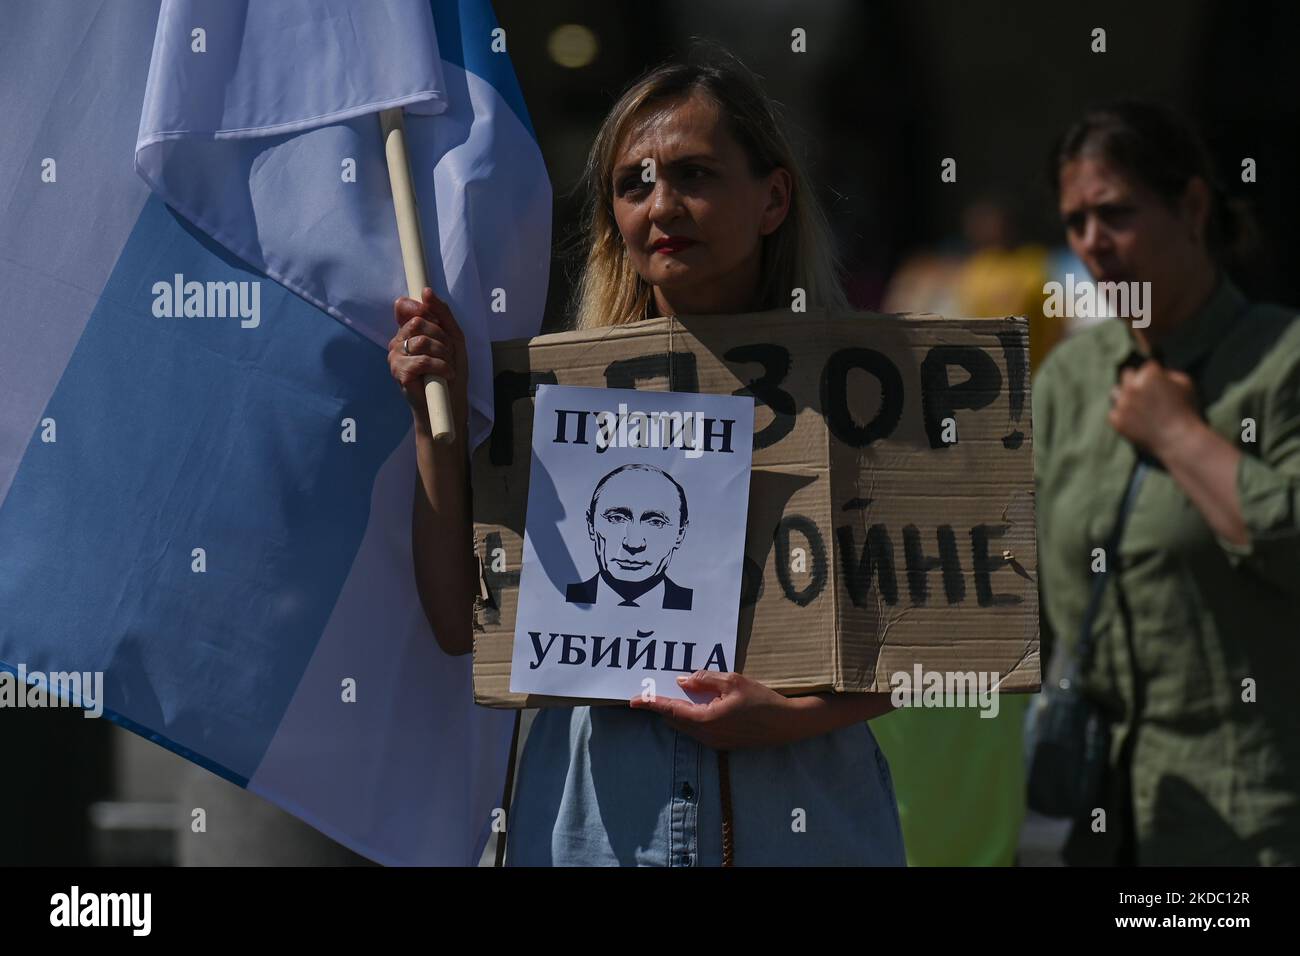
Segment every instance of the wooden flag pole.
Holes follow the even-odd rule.
[[[426,260],[417,203],[405,140],[402,108],[381,110],[380,119],[405,274],[409,296],[422,302],[423,289],[428,286]],[[451,411],[450,398],[445,379],[430,375],[423,379],[433,441],[449,443],[455,439],[455,424]]]

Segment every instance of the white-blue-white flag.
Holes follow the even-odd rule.
[[[0,55],[0,382],[0,669],[103,672],[105,714],[118,723],[267,798],[365,856],[387,864],[473,864],[482,850],[500,797],[512,716],[472,705],[469,658],[447,659],[436,647],[416,595],[410,551],[411,508],[416,476],[409,411],[388,371],[385,347],[395,329],[391,304],[405,289],[377,111],[403,105],[433,287],[451,306],[471,343],[471,440],[483,438],[492,420],[490,340],[536,334],[542,317],[549,262],[551,188],[489,0],[18,0],[5,5]]]

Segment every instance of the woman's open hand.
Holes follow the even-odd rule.
[[[447,382],[458,437],[464,435],[467,424],[467,394],[468,364],[464,337],[449,307],[436,296],[429,287],[423,291],[423,303],[408,297],[397,298],[394,308],[398,331],[389,344],[388,359],[391,373],[399,384],[415,416],[417,427],[431,428],[422,379],[428,375],[439,376]]]
[[[670,727],[693,737],[707,746],[721,750],[771,746],[793,742],[807,735],[798,719],[801,710],[798,704],[743,674],[699,671],[677,679],[683,690],[693,693],[712,693],[717,695],[703,704],[660,696],[635,697],[629,702],[633,708],[650,710],[662,714]]]

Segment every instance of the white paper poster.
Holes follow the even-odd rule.
[[[536,392],[529,491],[510,686],[510,691],[585,698],[627,700],[646,692],[686,699],[674,678],[700,669],[733,670],[748,500],[754,409],[752,397],[541,385]]]

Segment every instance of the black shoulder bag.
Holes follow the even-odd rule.
[[[1111,737],[1109,725],[1094,703],[1082,694],[1081,678],[1091,663],[1096,645],[1094,626],[1108,579],[1118,565],[1118,548],[1123,530],[1149,466],[1141,456],[1135,464],[1113,528],[1105,546],[1106,570],[1096,573],[1074,652],[1062,645],[1055,648],[1048,678],[1030,708],[1026,726],[1027,799],[1029,808],[1045,816],[1075,818],[1098,806],[1108,763]]]

